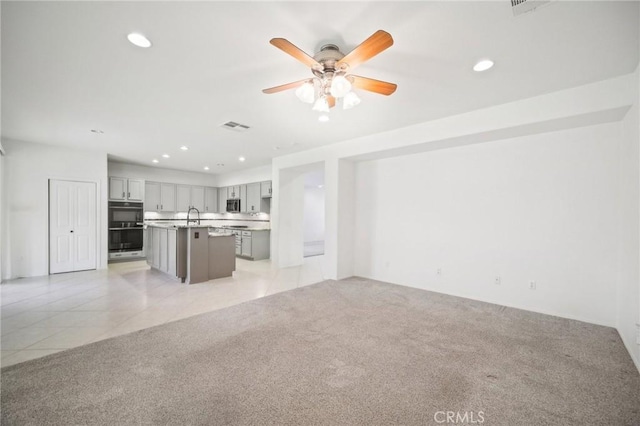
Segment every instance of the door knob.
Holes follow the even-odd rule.
[[[73,233],[75,231],[71,230],[70,229],[70,233]]]

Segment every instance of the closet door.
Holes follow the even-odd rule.
[[[96,186],[94,183],[82,182],[74,182],[75,186],[75,205],[73,221],[74,225],[74,243],[75,247],[74,254],[74,271],[96,269],[96,236],[97,232],[96,221]]]
[[[50,274],[91,269],[96,269],[97,250],[96,243],[97,234],[96,195],[96,183],[55,180],[50,180],[49,207],[50,224],[49,228],[50,252]]]
[[[50,183],[50,235],[49,239],[50,245],[50,273],[56,273],[73,271],[74,244],[73,237],[73,217],[74,187],[72,182],[60,181],[52,181]]]

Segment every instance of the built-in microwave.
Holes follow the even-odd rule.
[[[229,199],[228,201],[227,199],[227,204],[226,211],[230,213],[239,213],[240,211],[240,200],[238,199]]]

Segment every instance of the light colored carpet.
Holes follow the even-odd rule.
[[[2,369],[2,424],[66,425],[75,424],[256,424],[300,425],[319,424],[397,424],[414,425],[439,424],[449,410],[467,418],[482,419],[486,425],[640,425],[640,377],[614,328],[607,328],[369,280],[351,279],[325,282],[74,349]]]

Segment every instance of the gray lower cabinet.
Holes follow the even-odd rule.
[[[181,278],[183,281],[186,276],[186,269],[185,260],[181,257],[181,253],[186,251],[186,241],[185,236],[178,233],[182,230],[176,229],[170,229],[158,227],[148,227],[146,231],[147,235],[146,258],[148,264],[152,267],[175,277]]]
[[[236,253],[242,257],[248,258],[252,260],[261,260],[270,258],[270,230],[260,230],[258,231],[241,231],[239,235],[236,236]],[[240,237],[240,241],[238,241],[238,237]]]
[[[177,229],[167,229],[167,273],[173,276],[177,276]]]
[[[242,234],[241,251],[241,255],[244,256],[248,257],[252,257],[252,239],[251,232],[247,231],[243,231]]]

